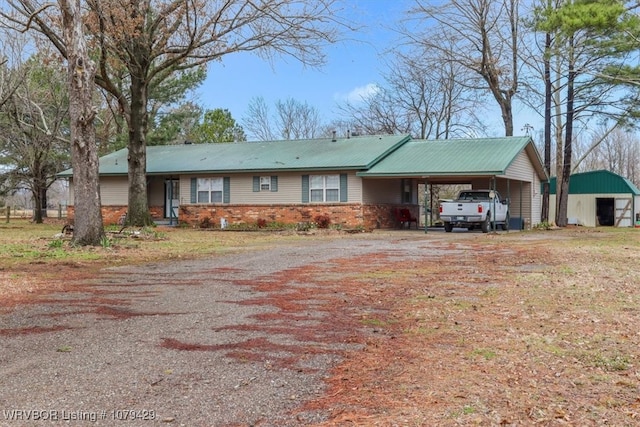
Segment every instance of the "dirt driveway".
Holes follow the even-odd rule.
[[[602,252],[602,265],[572,263],[576,256],[588,254],[584,242],[594,245],[603,240],[601,235],[513,233],[506,234],[397,232],[311,239],[296,245],[273,245],[205,259],[160,263],[139,267],[109,269],[93,279],[66,283],[60,291],[0,311],[0,426],[48,424],[50,419],[66,425],[294,426],[301,425],[600,425],[632,425],[639,421],[638,320],[638,269],[614,272],[604,262],[608,252]],[[638,237],[623,252],[631,263],[640,260]]]

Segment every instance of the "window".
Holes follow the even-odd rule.
[[[402,192],[402,203],[413,203],[413,181],[410,179],[403,179],[401,180]]]
[[[253,192],[278,192],[278,176],[274,175],[275,176],[253,176]]]
[[[260,176],[260,191],[271,191],[271,176]]]
[[[197,178],[197,203],[223,203],[223,178]]]
[[[311,175],[309,178],[310,202],[336,202],[340,201],[340,175],[327,175],[323,176],[317,175]]]

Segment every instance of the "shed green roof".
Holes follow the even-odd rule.
[[[539,155],[530,136],[516,137],[484,138],[441,140],[412,140],[388,156],[382,161],[366,171],[357,173],[359,176],[368,177],[407,176],[427,173],[429,177],[474,176],[492,176],[505,174],[507,169],[517,157],[522,150],[526,149],[535,160],[534,164],[541,179],[546,180],[546,175],[543,170]]]
[[[640,195],[640,190],[629,180],[610,171],[604,170],[596,170],[587,172],[572,174],[569,181],[569,194],[629,194]],[[556,177],[550,178],[550,194],[556,194]]]
[[[242,172],[313,170],[365,170],[410,139],[410,135],[379,135],[377,136],[362,136],[346,138],[325,138],[319,139],[232,143],[169,145],[147,147],[147,174],[225,173]],[[99,158],[99,175],[127,175],[127,163],[128,149],[123,149]],[[69,168],[58,176],[72,176],[73,170]]]

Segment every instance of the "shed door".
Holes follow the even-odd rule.
[[[614,226],[615,222],[615,204],[613,198],[596,198],[596,226]]]
[[[633,225],[632,218],[632,212],[633,202],[631,198],[615,198],[615,227],[630,227]]]

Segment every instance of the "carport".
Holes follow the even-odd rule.
[[[512,228],[524,228],[539,223],[541,219],[541,183],[548,179],[540,156],[531,138],[527,136],[519,137],[484,138],[445,140],[411,140],[366,171],[358,172],[358,176],[366,179],[397,178],[412,182],[416,186],[424,183],[430,205],[424,210],[436,208],[431,193],[433,185],[454,184],[464,184],[476,189],[488,189],[497,190],[504,198],[510,198],[511,224]]]

